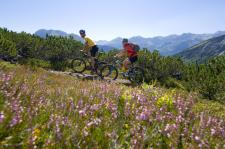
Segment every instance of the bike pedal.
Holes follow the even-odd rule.
[[[126,78],[130,76],[126,73],[122,73],[122,75],[125,79]]]

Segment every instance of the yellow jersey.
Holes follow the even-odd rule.
[[[89,50],[94,46],[96,45],[94,41],[87,37],[84,37],[85,44],[84,47],[85,51]]]

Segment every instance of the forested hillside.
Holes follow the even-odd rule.
[[[0,28],[0,57],[3,59],[7,60],[11,60],[15,59],[19,55],[23,57],[20,59],[20,63],[30,63],[30,62],[39,64],[40,65],[53,68],[53,69],[62,70],[67,59],[72,58],[77,55],[82,45],[81,42],[76,41],[72,38],[62,37],[49,36],[45,39],[43,39],[35,35],[28,34],[24,32],[20,33],[18,33],[4,29]]]

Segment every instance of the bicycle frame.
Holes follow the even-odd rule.
[[[91,61],[89,61],[90,60],[93,58],[92,56],[84,52],[81,52],[83,56],[84,59],[89,60],[88,61],[89,65],[91,65]],[[100,54],[97,54],[97,57],[95,57],[95,63],[97,63],[99,58]]]
[[[117,58],[117,59],[112,62],[115,67],[122,67],[123,66],[122,61],[122,60]],[[134,64],[135,63],[131,63],[129,66],[128,71],[129,71],[135,67]]]
[[[99,73],[98,69],[102,67],[100,66],[107,64],[107,63],[103,61],[99,61],[98,59],[100,55],[99,53],[94,59],[95,61],[94,69],[92,66],[92,60],[91,60],[93,57],[87,53],[86,53],[82,51],[80,51],[82,55],[81,58],[82,60],[83,58],[83,60],[86,64],[86,70],[90,70],[91,69],[95,71],[98,76],[99,74]]]

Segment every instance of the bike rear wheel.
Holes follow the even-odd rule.
[[[104,66],[101,68],[101,75],[104,79],[109,80],[116,80],[118,76],[118,71],[116,67],[112,65],[108,64]]]
[[[128,78],[132,83],[137,84],[142,84],[144,81],[144,70],[142,68],[138,67],[133,67],[129,72],[129,77]]]
[[[72,60],[71,64],[72,70],[76,73],[83,73],[86,69],[86,63],[83,59],[79,58],[76,58]]]

